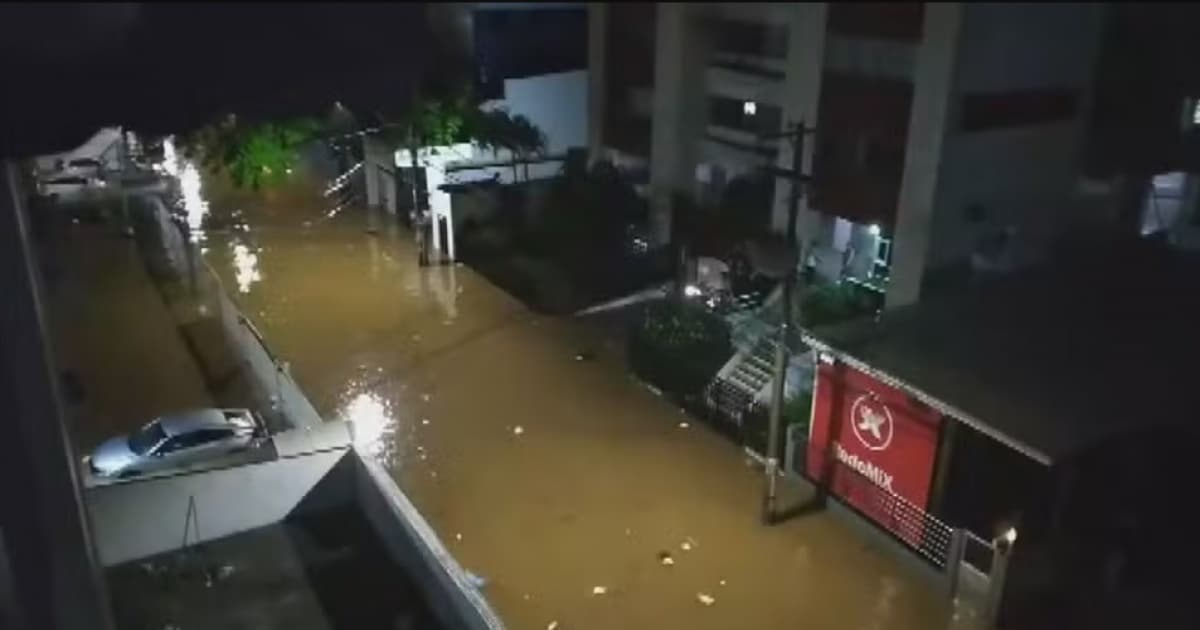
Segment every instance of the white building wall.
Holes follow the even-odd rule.
[[[485,109],[504,108],[514,115],[523,115],[540,128],[546,136],[547,143],[546,152],[550,155],[561,155],[571,148],[588,146],[589,115],[589,79],[587,70],[570,71],[518,79],[506,79],[504,83],[505,98],[486,103]]]

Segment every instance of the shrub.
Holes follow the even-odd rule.
[[[673,395],[686,396],[698,394],[709,382],[733,352],[728,325],[723,319],[697,305],[674,301],[663,301],[649,304],[642,319],[634,326],[629,338],[629,359],[633,372],[644,380]]]

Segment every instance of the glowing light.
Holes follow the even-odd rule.
[[[1014,527],[1010,527],[1001,534],[1001,538],[1006,541],[1008,545],[1012,545],[1017,538],[1017,532]]]
[[[241,243],[234,243],[232,247],[233,261],[235,268],[235,277],[240,293],[248,293],[253,284],[261,280],[261,275],[258,269],[258,257],[247,246]]]
[[[701,289],[695,285],[690,284],[685,286],[684,291],[684,295],[687,297],[697,297],[703,294],[702,293]]]
[[[744,115],[748,116],[752,116],[756,115],[757,109],[757,105],[755,101],[745,101],[743,104],[743,111]]]
[[[188,226],[192,233],[198,237],[202,236],[202,229],[204,217],[209,213],[209,206],[202,194],[202,185],[199,171],[194,164],[185,161],[182,170],[177,169],[179,184]]]
[[[881,234],[881,227],[877,224],[871,224],[868,228],[868,232],[874,237],[879,237]]]
[[[368,392],[363,392],[354,396],[340,414],[354,425],[354,445],[370,456],[377,457],[384,455],[389,448],[390,442],[389,437],[395,432],[396,422],[389,405],[375,394]]]

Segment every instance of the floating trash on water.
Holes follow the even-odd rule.
[[[686,421],[682,421],[678,423],[679,428],[685,429],[689,428],[690,424]]]
[[[461,533],[456,533],[455,536],[457,541],[462,541],[463,538]]]
[[[607,587],[603,586],[594,586],[592,590],[592,595],[596,596],[597,595],[603,595],[607,593]]]
[[[529,601],[530,597],[528,593],[522,595],[523,600],[528,601]]]
[[[443,320],[442,324],[445,326],[449,326],[453,324],[453,320],[452,320],[446,319],[448,320]]]
[[[431,421],[427,418],[424,418],[421,420],[421,424],[424,425],[429,425]]]
[[[697,598],[699,602],[706,606],[712,606],[715,602],[715,598],[707,594],[703,593],[697,593]]]
[[[682,542],[680,546],[682,550],[687,551],[691,551],[694,547],[698,547],[698,543],[691,537],[687,537],[684,542]]]
[[[721,586],[725,586],[726,584],[726,580],[723,579],[719,581],[719,585]]]
[[[431,473],[430,473],[432,478],[436,478],[437,476],[437,472],[435,471],[431,471]]]
[[[673,558],[669,552],[665,551],[658,551],[657,557],[662,565],[671,566],[675,563]]]
[[[431,398],[430,394],[424,392],[421,396],[423,402],[429,402]]]
[[[522,435],[524,431],[523,427],[519,425],[518,425],[513,428],[513,431],[514,435]]]
[[[556,630],[558,626],[558,622],[555,620],[550,622],[547,626],[547,630]]]
[[[625,534],[626,536],[630,536],[632,533],[632,532],[631,528],[626,528],[625,530]]]

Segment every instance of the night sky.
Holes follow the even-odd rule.
[[[422,4],[85,4],[62,5],[0,5],[0,62],[8,79],[0,105],[0,146],[5,155],[14,156],[64,149],[83,141],[98,125],[121,124],[146,132],[182,131],[229,111],[254,117],[324,112],[334,100],[382,107],[403,103],[421,68],[430,67],[438,41],[427,32]]]

